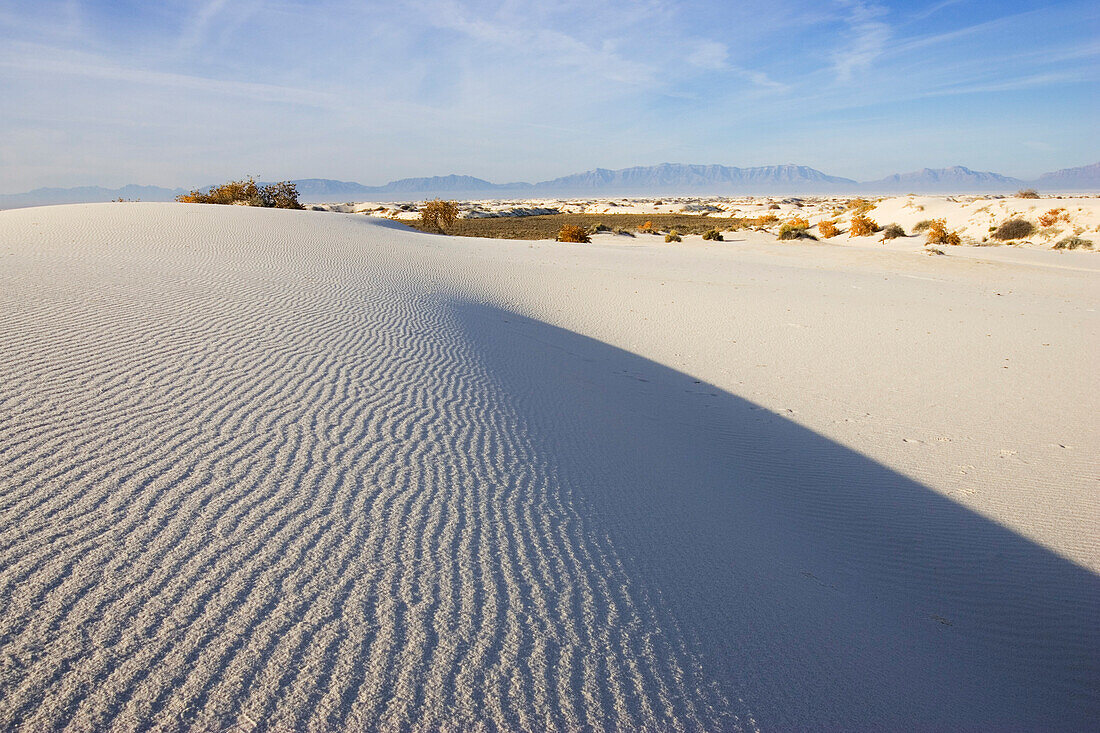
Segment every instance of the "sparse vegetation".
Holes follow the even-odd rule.
[[[925,250],[926,253],[930,255],[945,255],[945,252],[939,248],[928,246]]]
[[[581,226],[566,224],[558,231],[557,241],[563,242],[584,243],[589,243],[591,240],[586,230]]]
[[[927,245],[932,245],[941,244],[945,245],[956,246],[961,244],[961,238],[956,231],[948,231],[946,225],[946,219],[941,219],[928,220],[928,226],[924,228],[927,232]]]
[[[882,232],[883,236],[883,241],[884,241],[907,236],[904,230],[899,224],[891,223],[884,228]]]
[[[817,237],[811,234],[804,228],[790,228],[785,225],[780,230],[778,237],[779,240],[783,241],[804,239],[808,240],[817,241]]]
[[[788,226],[792,228],[808,229],[810,225],[807,219],[800,216],[796,216],[784,223],[784,226]]]
[[[702,235],[703,240],[712,241],[724,241],[722,234],[715,229],[710,229]]]
[[[839,228],[836,226],[836,222],[832,220],[823,220],[817,224],[819,234],[824,238],[828,239],[839,234],[840,232]]]
[[[430,231],[443,231],[454,224],[458,216],[458,205],[456,201],[446,201],[439,199],[434,199],[424,203],[420,208],[420,220],[421,228]]]
[[[854,214],[851,219],[851,224],[849,230],[849,236],[854,237],[869,236],[881,230],[881,228],[874,220],[862,214]]]
[[[1034,224],[1024,219],[1017,218],[1008,220],[1002,223],[990,236],[995,239],[1005,241],[1023,239],[1033,234],[1035,230]]]
[[[1060,222],[1069,223],[1069,216],[1065,208],[1052,208],[1039,217],[1039,222],[1042,227],[1050,227]]]
[[[668,243],[677,242],[681,242],[682,240],[681,236],[674,230],[665,236],[665,242]]]
[[[864,215],[876,206],[875,202],[874,202],[861,198],[850,199],[846,204],[847,210],[853,211],[854,215]]]
[[[619,235],[627,236],[633,238],[635,237],[635,234],[627,229],[621,227],[616,229],[614,234]]]
[[[779,204],[773,203],[768,206],[769,211],[770,210],[778,210],[781,208]]]
[[[1093,242],[1078,236],[1068,236],[1058,241],[1053,248],[1059,250],[1088,249],[1093,249]]]
[[[594,233],[607,232],[612,231],[610,227],[601,222],[599,222],[593,227],[592,232]]]
[[[298,194],[295,184],[289,181],[285,181],[261,186],[257,185],[254,178],[250,177],[246,180],[232,181],[212,188],[207,191],[196,189],[187,194],[182,194],[176,197],[176,201],[183,203],[196,203],[230,205],[244,205],[270,208],[303,209],[297,198]]]
[[[774,214],[768,213],[751,220],[756,226],[764,226],[775,223],[779,221],[779,217]]]
[[[1016,195],[1017,198],[1026,199],[1036,199],[1040,198],[1039,194],[1036,190],[1032,188],[1024,189],[1018,191]]]
[[[919,234],[924,232],[928,230],[933,224],[933,220],[926,219],[919,221],[914,225],[913,230],[914,234]]]

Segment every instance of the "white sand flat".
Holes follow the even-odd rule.
[[[193,205],[121,203],[0,211],[0,729],[480,729],[487,730],[1088,729],[1100,716],[1100,427],[1095,365],[1100,349],[1100,255],[974,247],[934,258],[895,244],[776,243],[761,233],[728,236],[725,243],[602,236],[589,246],[427,236],[369,216]]]

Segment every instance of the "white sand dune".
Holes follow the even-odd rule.
[[[304,729],[487,730],[1086,729],[1100,717],[1100,429],[1094,367],[1100,348],[1100,261],[1047,251],[1021,263],[992,251],[962,258],[812,244],[607,242],[573,245],[432,237],[363,216],[173,204],[98,204],[0,212],[0,729]]]

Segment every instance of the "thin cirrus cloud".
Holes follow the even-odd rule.
[[[962,164],[1021,175],[1086,163],[1099,155],[1090,126],[1097,113],[1100,13],[1092,3],[1009,0],[743,0],[735,4],[717,0],[412,0],[399,4],[368,0],[171,0],[153,5],[132,0],[43,0],[0,9],[0,85],[10,102],[0,110],[0,155],[9,191],[47,184],[150,182],[184,186],[248,170],[276,177],[334,177],[376,183],[390,178],[458,172],[499,180],[541,179],[594,167],[624,167],[672,160],[740,165],[797,162],[849,177],[879,177],[904,167]],[[121,179],[145,169],[144,181]],[[937,141],[917,148],[908,140]]]

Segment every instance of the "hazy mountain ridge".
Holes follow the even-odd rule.
[[[973,192],[1006,193],[1031,185],[1043,192],[1080,191],[1100,191],[1100,163],[1046,173],[1032,182],[960,166],[895,174],[878,180],[861,182],[827,174],[810,167],[792,164],[742,168],[729,166],[662,163],[614,170],[600,168],[536,183],[514,182],[499,184],[464,174],[399,179],[380,186],[367,186],[360,183],[317,178],[295,180],[302,201],[360,200],[464,195],[485,198],[508,196],[590,196],[695,194],[699,195],[884,193],[954,193]],[[93,186],[70,188],[40,188],[24,193],[0,195],[0,209],[54,204],[102,202],[123,199],[169,202],[186,189],[131,185],[115,189]]]

